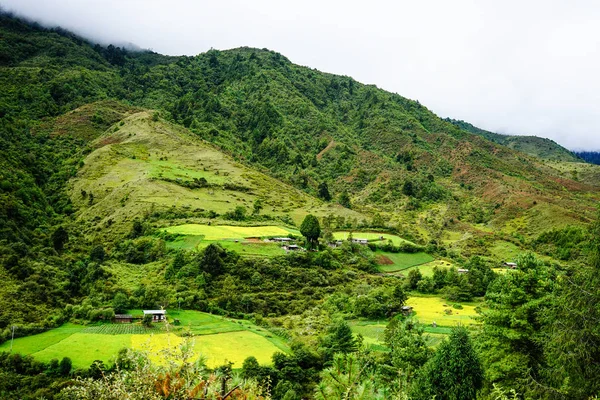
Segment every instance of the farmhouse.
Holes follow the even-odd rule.
[[[503,265],[508,268],[512,269],[516,269],[517,267],[517,263],[513,262],[505,262]]]
[[[115,314],[114,319],[115,323],[131,323],[133,319],[133,316],[129,314]]]
[[[271,241],[275,242],[288,243],[293,241],[293,239],[286,237],[274,237],[276,238],[272,238]]]
[[[287,251],[296,251],[303,250],[303,248],[297,245],[291,244],[286,244],[288,245],[283,245],[282,248]]]
[[[458,268],[457,270],[458,274],[465,274],[469,272],[469,270],[468,269]]]
[[[411,314],[413,309],[413,307],[411,306],[403,306],[402,305],[401,310],[403,314],[403,315],[407,316]]]
[[[152,315],[154,323],[155,322],[161,322],[166,320],[166,310],[143,310],[143,312],[144,316],[148,315]]]
[[[367,239],[359,238],[353,238],[352,241],[352,243],[358,243],[356,244],[366,245],[368,244],[368,240]]]
[[[328,246],[331,248],[336,248],[340,246],[342,246],[343,242],[342,240],[336,240],[338,241],[328,243]]]

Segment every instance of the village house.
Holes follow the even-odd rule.
[[[161,322],[166,320],[166,310],[143,310],[143,312],[144,316],[148,315],[152,315],[152,318],[153,322]]]
[[[401,309],[403,315],[408,316],[412,313],[413,307],[411,306],[402,306]]]
[[[458,268],[457,270],[458,274],[465,274],[469,272],[469,270],[467,269],[462,268]]]
[[[114,319],[115,323],[131,323],[133,319],[133,316],[129,314],[115,314]]]
[[[286,237],[274,237],[276,238],[272,238],[271,241],[276,242],[284,243],[288,243],[293,241],[293,239]]]
[[[287,245],[283,245],[282,248],[287,251],[296,251],[303,250],[303,248],[297,245],[293,244],[285,244]]]
[[[366,245],[368,244],[368,240],[367,239],[359,238],[353,238],[352,241],[352,243],[358,243],[356,244]]]
[[[517,263],[513,262],[505,262],[503,265],[508,268],[512,269],[516,269],[517,267]]]

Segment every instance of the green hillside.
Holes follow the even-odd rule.
[[[539,158],[547,160],[570,162],[579,162],[580,158],[576,154],[561,146],[552,140],[535,136],[507,135],[495,133],[478,128],[465,121],[446,118],[445,120],[455,125],[461,129],[474,134],[479,135],[491,141]]]
[[[300,223],[305,216],[310,213],[321,216],[332,214],[347,218],[364,218],[361,214],[338,205],[320,201],[301,191],[245,166],[183,128],[155,117],[153,113],[141,112],[124,119],[88,145],[93,150],[83,161],[83,165],[69,184],[72,204],[78,208],[77,217],[78,222],[86,222],[92,231],[98,224],[103,227],[102,233],[111,236],[123,234],[133,220],[147,214],[153,214],[159,219],[199,221],[234,212],[236,207],[243,207],[249,215],[253,212],[255,202],[260,200],[262,207],[255,219],[277,220],[281,223]]]

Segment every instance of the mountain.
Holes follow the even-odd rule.
[[[593,213],[594,182],[573,180],[571,175],[524,153],[477,135],[440,118],[419,103],[343,76],[331,75],[293,64],[277,52],[247,48],[224,51],[212,50],[194,57],[168,57],[150,52],[131,52],[112,46],[106,48],[93,44],[62,30],[45,29],[8,16],[2,16],[2,81],[4,89],[0,96],[0,108],[6,130],[13,136],[5,136],[6,148],[20,143],[40,141],[48,148],[38,163],[48,163],[44,168],[6,156],[6,171],[21,172],[29,190],[40,189],[42,193],[30,196],[36,203],[15,199],[20,207],[35,207],[40,220],[27,229],[45,225],[40,218],[57,218],[48,206],[55,208],[59,215],[72,212],[72,199],[53,199],[61,192],[48,186],[50,180],[64,184],[75,172],[79,161],[62,155],[56,163],[57,145],[63,141],[73,144],[65,152],[89,151],[90,135],[56,135],[44,126],[75,109],[103,99],[116,99],[137,108],[162,110],[162,119],[180,125],[237,161],[316,197],[320,183],[325,183],[334,198],[348,192],[353,209],[368,215],[383,213],[390,224],[424,243],[439,236],[440,228],[452,220],[467,223],[459,229],[486,222],[494,230],[512,234],[511,220],[518,217],[528,222],[518,231],[530,237],[538,230],[588,220]],[[93,126],[103,130],[116,121],[118,111],[105,110],[91,116]],[[546,149],[532,141],[529,146],[539,154],[559,153],[556,144]],[[566,150],[554,159],[574,160]],[[70,172],[58,173],[57,168],[66,162]],[[7,196],[15,196],[19,185],[15,185]],[[34,136],[15,141],[16,135],[30,135]],[[547,211],[553,215],[551,219],[545,218]]]
[[[574,152],[578,157],[584,160],[589,163],[600,165],[600,152],[590,151],[577,151],[579,152]]]
[[[314,398],[317,388],[323,398],[349,396],[347,383],[369,399],[385,394],[428,399],[445,389],[433,386],[445,353],[459,358],[452,364],[475,366],[470,397],[496,398],[515,388],[514,396],[588,398],[598,392],[596,357],[598,299],[597,266],[600,166],[585,163],[550,140],[506,136],[480,130],[465,122],[441,119],[420,103],[355,80],[296,65],[282,55],[265,49],[243,48],[177,57],[95,44],[61,29],[48,29],[6,14],[0,16],[0,343],[41,332],[47,340],[23,338],[31,353],[48,355],[48,363],[0,352],[0,398],[53,398],[63,389],[62,398],[80,398],[87,383],[108,394],[113,383],[128,392],[135,383],[154,395],[172,395],[183,387],[196,394],[201,382],[187,387],[177,371],[156,373],[137,359],[115,375],[98,360],[111,360],[120,345],[146,335],[157,344],[168,335],[213,335],[213,348],[251,348],[257,334],[285,353],[265,352],[260,360],[272,359],[272,365],[259,365],[256,357],[243,360],[244,385],[266,384],[275,398]],[[182,316],[166,327],[110,324],[114,314],[163,307]],[[219,397],[238,376],[229,363],[205,378],[221,387]],[[72,371],[70,359],[56,360],[73,350],[86,355],[77,365],[93,364],[86,372]],[[110,342],[119,333],[122,340],[91,352],[86,343]],[[466,382],[462,373],[444,371],[443,376]],[[518,261],[515,271],[498,268],[507,261]],[[356,351],[358,333],[370,351]],[[475,332],[477,353],[471,347],[468,330]],[[404,320],[405,304],[418,313]],[[469,328],[453,330],[456,321]],[[280,246],[295,239],[299,246]],[[119,359],[126,362],[127,352],[119,352]]]
[[[569,162],[576,162],[580,161],[577,154],[566,149],[550,139],[533,136],[507,135],[495,133],[481,129],[465,121],[446,118],[445,120],[457,126],[461,129],[477,135],[482,136],[487,139],[494,142],[542,159]]]

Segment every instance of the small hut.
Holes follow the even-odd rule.
[[[115,323],[131,323],[133,319],[133,316],[129,314],[115,314],[114,319]]]
[[[412,313],[413,309],[413,307],[411,306],[402,306],[401,310],[403,315],[408,316]]]
[[[143,312],[144,316],[148,315],[152,315],[152,318],[153,322],[162,322],[166,320],[166,310],[143,310]]]

